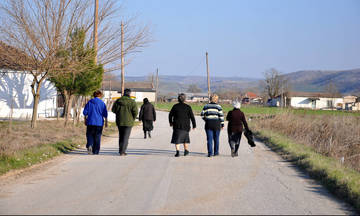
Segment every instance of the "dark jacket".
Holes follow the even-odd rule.
[[[228,122],[229,120],[228,127],[228,133],[231,134],[232,132],[235,133],[241,133],[243,130],[243,125],[247,131],[248,130],[249,130],[247,122],[244,114],[240,109],[236,109],[234,108],[233,110],[228,112],[226,119]]]
[[[173,129],[180,129],[188,131],[190,131],[190,121],[191,119],[193,129],[194,128],[196,128],[196,123],[192,109],[190,106],[184,103],[178,103],[173,106],[169,114],[169,122]]]
[[[156,114],[154,106],[151,103],[147,102],[148,103],[144,103],[141,107],[139,115],[139,120],[143,121],[146,120],[156,121]]]
[[[134,124],[135,119],[138,113],[136,102],[128,96],[125,95],[121,97],[122,98],[116,100],[112,108],[112,112],[116,114],[116,122],[117,126],[133,126]]]

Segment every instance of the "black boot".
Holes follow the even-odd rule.
[[[144,131],[144,139],[148,138],[147,137],[146,131]]]
[[[235,157],[235,150],[233,149],[231,149],[231,156],[234,157]]]
[[[189,153],[189,151],[187,150],[184,151],[184,156],[187,156]]]
[[[176,151],[175,157],[179,157],[180,155],[179,151]]]
[[[151,138],[151,132],[149,130],[148,133],[149,138]]]

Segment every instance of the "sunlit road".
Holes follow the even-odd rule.
[[[167,113],[159,112],[152,139],[144,139],[141,127],[133,128],[127,156],[121,158],[117,153],[117,136],[104,137],[100,155],[87,155],[86,150],[82,149],[58,158],[53,161],[17,178],[10,176],[11,181],[3,181],[0,185],[0,214],[7,214],[351,214],[347,205],[336,199],[323,188],[260,143],[254,149],[248,146],[244,137],[239,152],[239,157],[235,158],[230,157],[230,152],[227,140],[226,130],[221,131],[220,156],[210,158],[206,157],[206,141],[203,121],[197,117],[198,128],[190,133],[191,142],[190,147],[190,156],[175,158],[174,146],[170,142],[172,130],[167,123]]]

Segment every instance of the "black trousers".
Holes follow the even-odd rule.
[[[228,139],[231,150],[233,150],[236,154],[239,148],[242,134],[242,132],[237,132],[239,133],[230,132],[232,133],[228,133]]]
[[[128,147],[128,143],[132,127],[126,126],[118,126],[119,136],[119,153],[121,154],[126,153],[127,147]]]
[[[86,146],[88,149],[91,145],[93,154],[99,154],[100,148],[101,138],[103,127],[104,126],[96,126],[88,125],[86,131],[87,142]]]

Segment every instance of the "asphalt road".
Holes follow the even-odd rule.
[[[85,149],[80,149],[41,165],[19,175],[9,175],[0,179],[0,214],[332,214],[350,214],[354,213],[348,205],[329,194],[325,189],[271,151],[261,143],[257,143],[257,148],[250,148],[247,144],[244,136],[239,151],[239,157],[235,158],[230,157],[230,149],[227,142],[226,130],[221,131],[220,146],[220,156],[208,158],[206,152],[206,140],[203,121],[197,117],[198,128],[190,132],[190,156],[183,157],[175,158],[174,146],[170,142],[172,130],[167,123],[167,113],[159,112],[152,139],[143,139],[143,133],[141,127],[133,128],[128,149],[128,155],[122,158],[118,155],[117,136],[105,137],[103,139],[100,155],[87,155]]]

